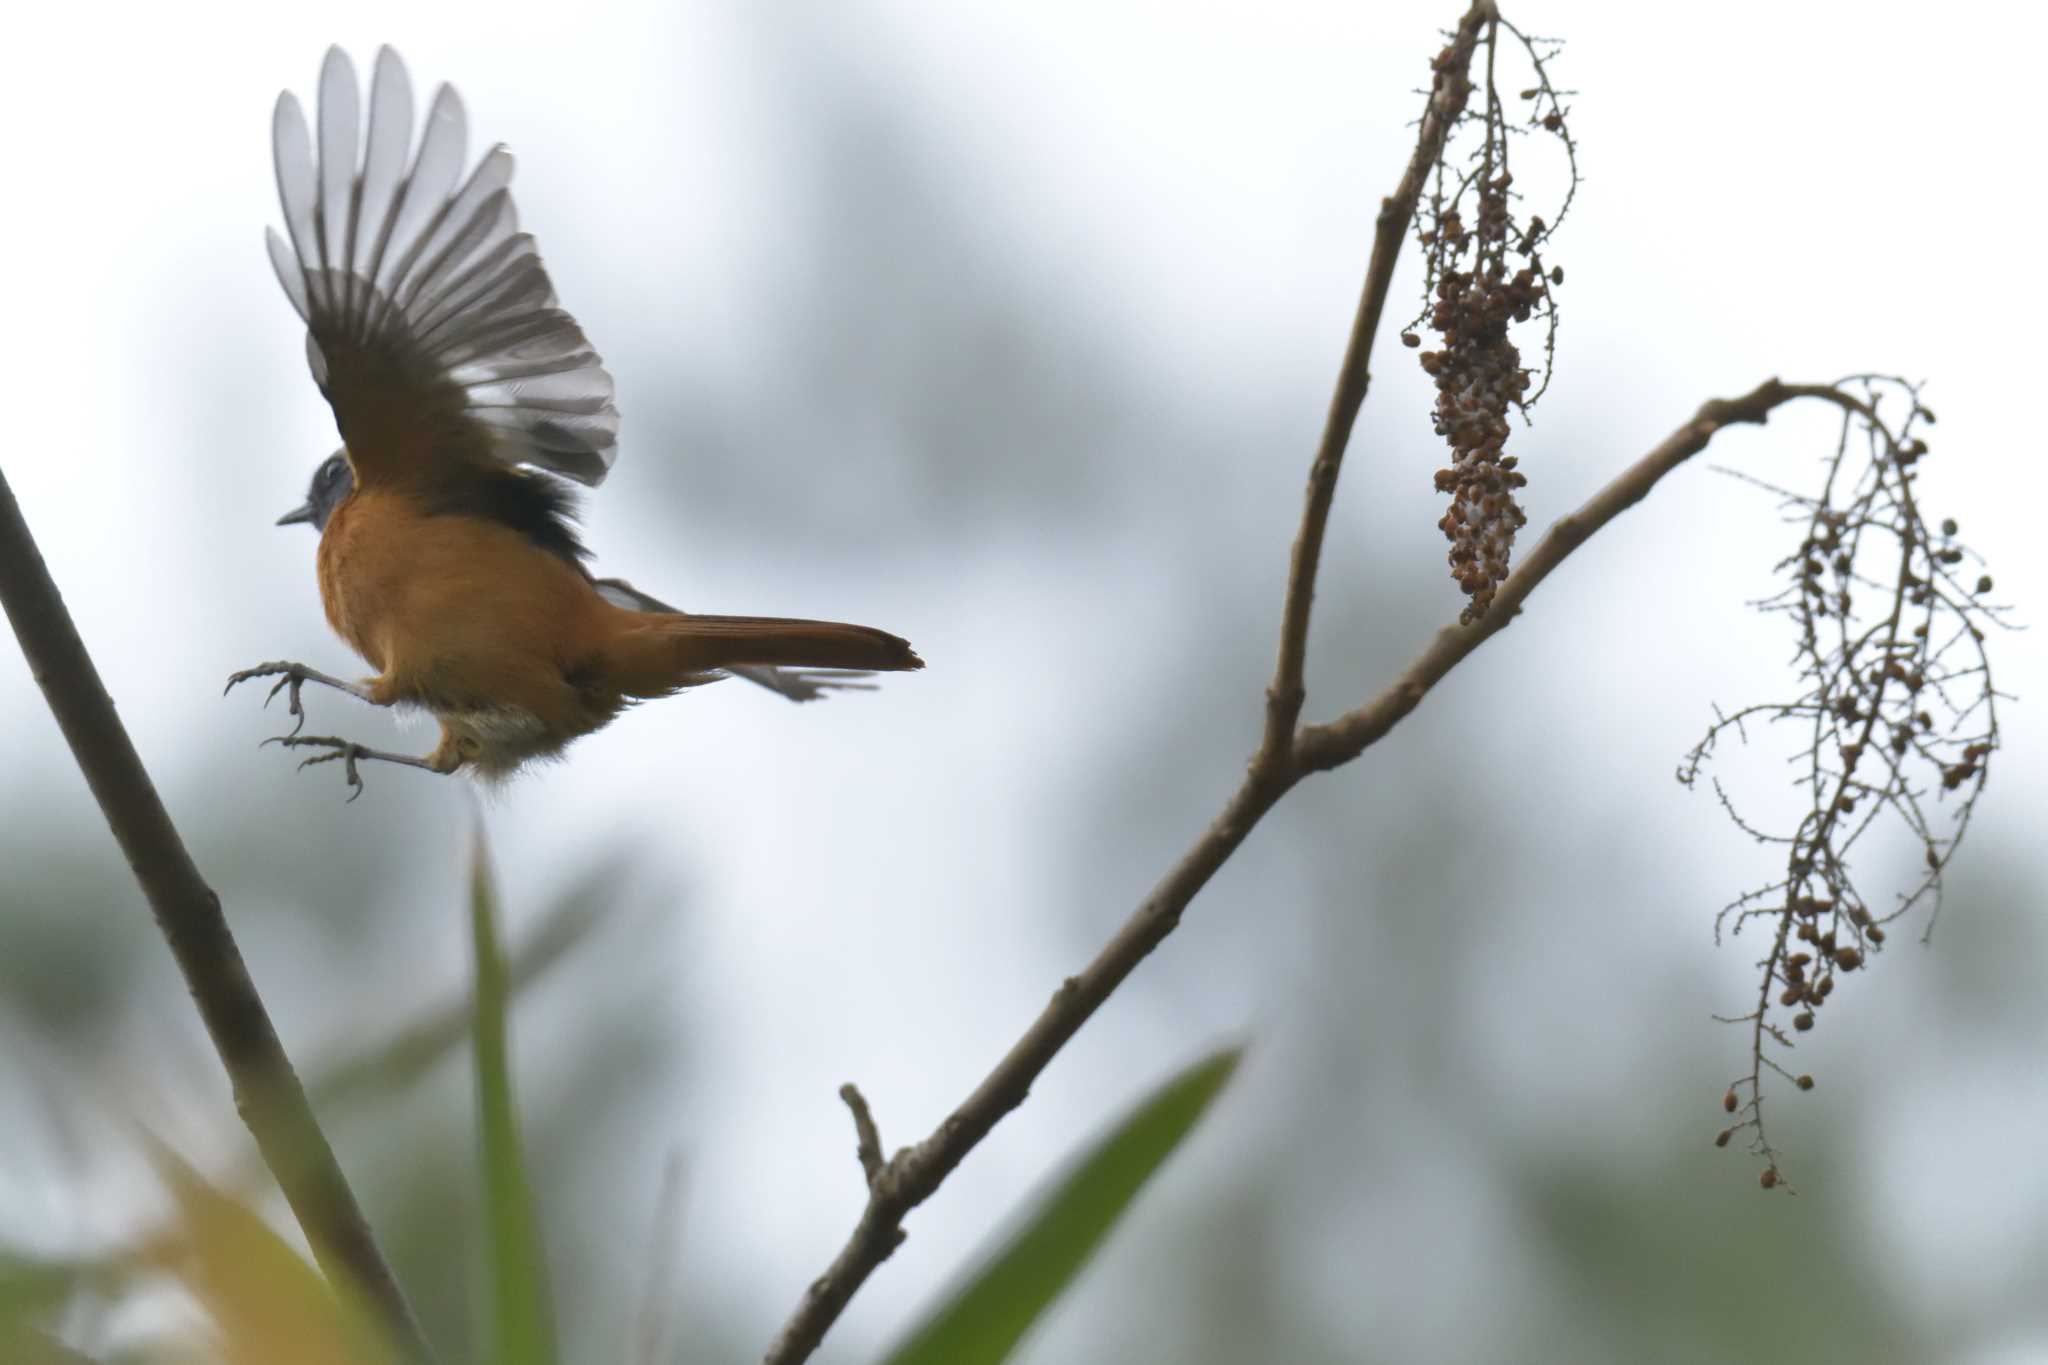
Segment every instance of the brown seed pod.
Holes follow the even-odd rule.
[[[1760,1184],[1763,1189],[1771,1191],[1777,1184],[1779,1179],[1778,1172],[1772,1167],[1764,1170],[1760,1176]]]
[[[1802,1091],[1809,1091],[1814,1088],[1814,1078],[1809,1074],[1800,1074],[1795,1081],[1795,1085]]]

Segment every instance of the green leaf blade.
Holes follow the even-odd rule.
[[[501,1365],[557,1365],[559,1357],[538,1220],[518,1125],[509,1058],[508,1013],[513,983],[498,941],[496,893],[479,820],[471,870],[470,917],[476,967],[474,1045],[478,1103],[478,1133],[483,1167],[489,1272],[491,1359]]]
[[[1223,1049],[1175,1076],[1147,1097],[1084,1155],[1046,1194],[1036,1200],[1019,1228],[1000,1245],[966,1284],[948,1298],[886,1359],[886,1365],[999,1365],[1057,1298],[1103,1242],[1141,1188],[1189,1134],[1236,1069],[1242,1049]]]

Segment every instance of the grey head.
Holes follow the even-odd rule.
[[[337,451],[321,463],[314,472],[306,501],[278,519],[278,526],[310,522],[316,531],[323,531],[334,510],[353,490],[353,474],[343,451]]]

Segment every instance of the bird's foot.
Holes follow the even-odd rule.
[[[363,793],[364,785],[358,767],[359,760],[371,760],[416,767],[430,771],[441,771],[425,758],[372,749],[359,743],[332,736],[301,736],[295,730],[292,734],[265,740],[264,744],[276,743],[287,748],[312,747],[328,750],[305,759],[298,765],[301,769],[316,764],[338,760],[343,763],[346,783],[352,791],[347,800],[351,802]]]
[[[223,696],[240,683],[259,677],[278,676],[278,682],[270,689],[264,704],[266,708],[279,692],[288,690],[288,713],[296,720],[291,736],[296,736],[306,722],[300,695],[305,682],[316,682],[347,693],[365,701],[370,700],[367,690],[360,685],[342,680],[309,668],[299,663],[278,661],[266,663],[231,674],[224,689]]]

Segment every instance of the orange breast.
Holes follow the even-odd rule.
[[[416,703],[470,729],[491,730],[479,717],[501,716],[506,739],[533,753],[547,752],[607,722],[624,702],[591,685],[591,669],[618,614],[576,569],[501,523],[467,516],[423,515],[414,496],[387,488],[358,489],[333,515],[320,543],[319,572],[323,602],[333,628],[381,674],[371,686],[378,701]]]

